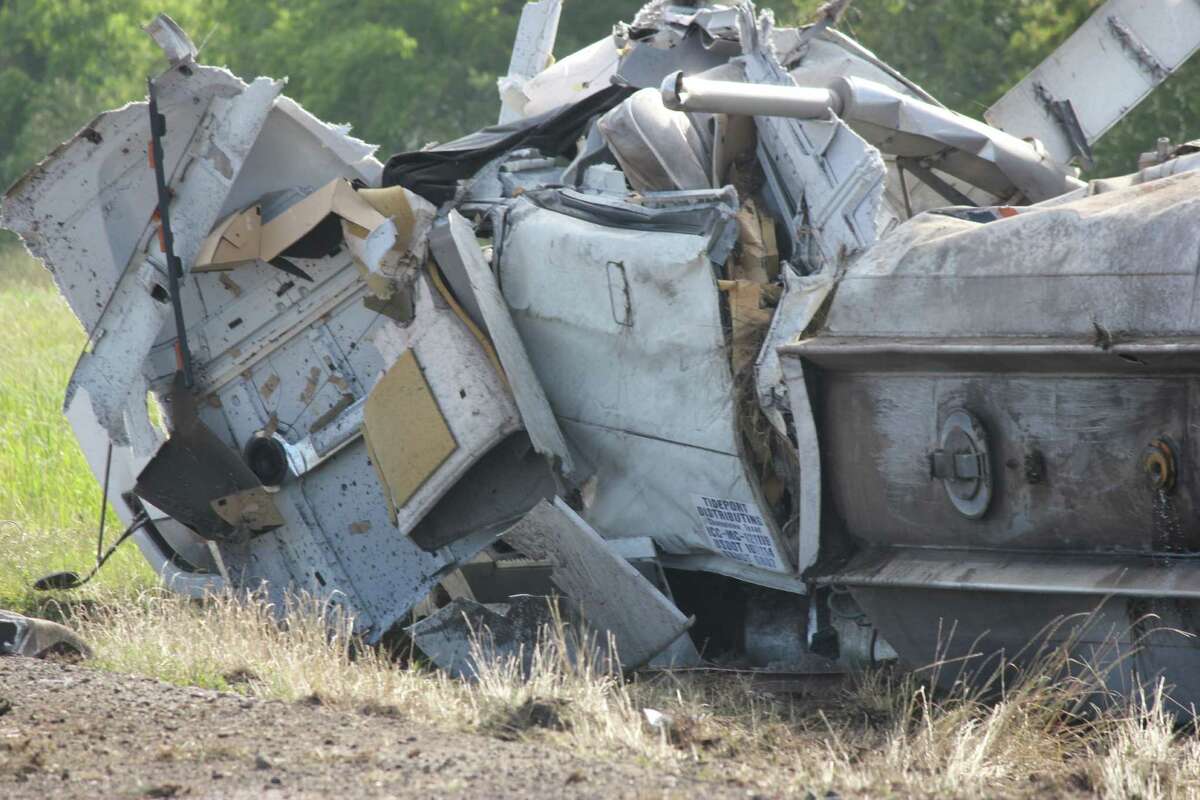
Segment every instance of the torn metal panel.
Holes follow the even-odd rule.
[[[409,534],[414,541],[425,550],[434,551],[461,537],[464,531],[501,533],[513,524],[540,500],[551,498],[557,493],[556,477],[547,462],[533,448],[526,434],[522,431],[510,435],[474,463],[412,528]],[[534,591],[527,586],[523,591]]]
[[[430,248],[444,282],[468,320],[479,330],[484,331],[486,327],[482,312],[471,288],[466,269],[465,263],[458,253],[456,237],[449,223],[444,221],[435,225],[431,233]]]
[[[1081,153],[1080,141],[1090,147],[1200,48],[1200,4],[1186,0],[1151,2],[1144,0],[1110,0],[1097,9],[1061,46],[985,112],[986,123],[1018,137],[1039,139],[1053,160],[1065,165]],[[1070,114],[1063,115],[1060,104],[1069,104]]]
[[[64,264],[66,271],[53,273],[59,289],[86,330],[92,333],[121,276],[154,235],[150,219],[156,205],[153,172],[147,168],[146,156],[150,135],[145,103],[134,103],[101,114],[11,186],[3,200],[3,224],[19,234],[33,255],[49,264]],[[216,96],[238,94],[245,85],[225,70],[196,66],[188,76],[176,68],[156,78],[160,108],[169,115],[171,134],[164,138],[164,168],[170,181],[182,175],[185,159],[190,158],[191,142]],[[80,262],[77,248],[84,242],[91,242],[86,265],[80,263],[79,272],[87,280],[63,280],[76,274],[70,265]],[[81,193],[80,186],[92,187]]]
[[[835,268],[844,259],[874,244],[880,233],[895,221],[895,215],[883,205],[883,185],[887,173],[879,153],[839,120],[802,120],[756,115],[759,158],[763,166],[774,206],[789,221],[785,233],[792,246],[791,261],[804,272],[812,272]],[[742,66],[748,82],[795,87],[795,81],[780,64],[770,45],[771,20],[766,15],[756,20],[752,3],[739,6],[739,34],[744,55],[735,60]]]
[[[162,285],[166,277],[155,277],[165,266],[156,237],[149,240],[146,255],[135,254],[91,332],[94,347],[82,356],[68,386],[68,399],[81,388],[86,388],[99,420],[118,442],[126,441],[122,418],[133,385],[141,374],[143,362],[158,337],[168,303],[164,301]],[[172,218],[176,253],[185,265],[193,264],[203,240],[216,221],[225,198],[282,85],[263,78],[232,98],[214,97],[181,167],[186,171],[189,179],[176,186]],[[174,103],[164,103],[159,109],[169,120]],[[56,190],[75,193],[76,187],[62,184]],[[171,129],[167,136],[182,136],[186,131]]]
[[[508,215],[498,268],[500,282],[519,331],[556,414],[562,419],[589,423],[717,452],[734,453],[730,370],[721,329],[716,279],[707,256],[706,236],[612,227],[541,208],[528,198],[520,198]],[[622,403],[621,397],[640,397],[640,404]],[[553,262],[544,259],[546,251],[557,254]]]
[[[553,460],[564,475],[578,477],[575,462],[547,400],[545,391],[530,362],[525,346],[514,325],[511,313],[490,266],[485,260],[475,238],[473,227],[457,211],[451,211],[445,223],[449,231],[458,268],[465,277],[487,332],[496,350],[521,414],[522,420],[536,449]]]
[[[423,323],[401,327],[363,303],[367,291],[348,251],[296,262],[314,280],[301,291],[292,275],[247,264],[218,275],[191,274],[183,286],[186,317],[197,360],[198,417],[217,440],[213,451],[233,458],[265,432],[276,433],[299,450],[307,441],[317,458],[306,466],[302,482],[287,475],[272,497],[283,524],[271,531],[220,541],[217,562],[194,531],[155,508],[154,524],[136,535],[138,545],[171,588],[197,596],[231,581],[238,587],[267,586],[276,601],[290,588],[335,598],[354,615],[360,632],[373,641],[429,591],[449,565],[470,557],[495,538],[496,532],[463,531],[430,553],[402,535],[490,448],[520,427],[515,408],[481,341],[418,281],[417,307],[424,310]],[[63,202],[81,223],[48,240],[40,253],[53,267],[87,322],[87,291],[98,290],[97,316],[125,264],[95,258],[82,265],[72,253],[104,254],[118,240],[127,263],[154,232],[148,227],[154,196],[146,180],[145,207],[129,212],[125,203],[140,201],[139,182],[148,172],[145,160],[144,108],[132,107],[138,119],[128,121],[133,143],[101,133],[101,148],[121,166],[113,178],[92,181],[96,194],[77,191],[92,164],[59,157],[95,146],[89,133],[46,162],[5,201],[6,220],[28,218],[29,244],[39,248],[36,232]],[[192,258],[217,221],[270,194],[350,176],[378,182],[381,166],[371,158],[372,148],[313,118],[289,100],[273,98],[279,87],[265,80],[254,91],[264,121],[254,136],[217,138],[241,164],[215,157],[213,171],[234,170],[210,185],[206,170],[193,163],[186,181],[176,186],[176,206],[190,199],[187,193],[223,185],[206,199],[207,219],[172,208],[178,242],[190,242]],[[428,480],[402,510],[403,532],[392,525],[383,493],[370,470],[365,445],[352,421],[375,377],[410,345],[426,365],[429,384],[440,397],[453,399],[460,449],[442,466],[443,481]],[[244,87],[225,71],[196,66],[187,80],[175,70],[159,81],[171,133],[183,135],[186,109],[199,125],[213,125],[211,93],[238,100]],[[131,444],[113,446],[110,500],[122,517],[135,512],[124,499],[160,442],[148,425],[129,425]],[[79,386],[66,408],[94,473],[103,475],[109,436],[101,429],[88,386]],[[157,387],[175,371],[170,337],[158,337],[159,320],[132,309],[127,322],[144,327],[144,340],[154,344],[146,370]],[[181,148],[168,136],[165,164],[177,180],[192,150],[210,141],[202,128]],[[128,404],[116,410],[123,420],[146,390],[137,359]],[[85,277],[99,265],[111,270],[108,284]],[[123,111],[100,119],[124,123]],[[121,340],[111,329],[99,342]]]
[[[786,398],[772,398],[776,401],[765,407],[772,424],[783,425],[782,411],[790,411],[795,434],[800,473],[797,501],[799,505],[799,519],[797,531],[797,570],[802,574],[817,562],[821,550],[823,490],[822,453],[807,375],[803,363],[796,359],[782,359],[777,351],[783,343],[768,335],[766,352],[770,352],[787,388]],[[809,321],[818,307],[824,303],[833,287],[833,282],[827,280],[812,287],[812,292],[792,291],[781,304],[804,303]],[[788,405],[777,401],[785,399]]]
[[[151,567],[171,590],[196,598],[220,591],[224,585],[220,577],[205,573],[206,562],[204,542],[189,529],[156,509],[150,509],[152,520],[134,534],[134,541]],[[80,392],[64,412],[86,462],[97,481],[101,482],[106,471],[110,476],[108,502],[124,525],[128,525],[137,512],[126,500],[125,495],[135,483],[137,477],[158,445],[158,441],[149,452],[136,453],[132,445],[115,445],[97,420],[85,393]],[[182,569],[180,564],[187,564],[190,569]]]
[[[627,40],[617,71],[617,81],[641,89],[658,87],[667,74],[679,70],[687,74],[696,74],[720,67],[739,52],[736,40],[719,40],[715,47],[700,29],[678,26],[666,26],[646,36],[646,29],[630,29],[623,32],[622,38]]]
[[[576,104],[610,88],[620,60],[620,53],[611,36],[607,36],[556,62],[526,82],[523,90],[528,99],[523,108],[524,117],[532,117],[547,113],[557,108]]]
[[[645,663],[674,642],[692,623],[648,581],[623,559],[613,554],[599,535],[558,497],[553,504],[542,501],[505,535],[505,541],[530,558],[549,560],[554,584],[573,601],[592,628],[613,637],[620,662],[625,669],[633,669]]]
[[[143,28],[152,38],[160,48],[172,67],[176,66],[181,63],[194,61],[199,51],[184,30],[167,15],[160,13]]]
[[[597,480],[581,515],[608,537],[649,536],[668,554],[710,553],[784,572],[790,569],[787,551],[771,513],[740,457],[733,378],[722,323],[717,282],[709,256],[707,232],[628,225],[625,218],[637,221],[638,207],[593,197],[586,216],[544,209],[548,197],[520,197],[508,215],[499,260],[500,280],[520,333],[556,415],[580,453],[594,467]],[[751,509],[744,529],[707,524],[699,496],[734,501]],[[672,209],[678,223],[712,213],[712,206],[697,205],[690,210]],[[756,555],[746,547],[761,535],[765,549]],[[574,202],[572,192],[561,191],[562,203]],[[555,252],[554,263],[543,258],[544,252]]]
[[[841,116],[861,135],[885,152],[906,158],[928,158],[930,165],[999,197],[1008,197],[1018,191],[1032,202],[1039,202],[1071,191],[1081,184],[1031,144],[968,117],[922,101],[906,97],[883,85],[857,78],[841,78],[832,87],[842,100]]]
[[[293,450],[312,451],[318,458],[305,464],[302,480],[286,477],[275,498],[288,525],[240,546],[221,547],[227,565],[234,574],[251,568],[256,575],[273,566],[284,566],[283,586],[295,582],[316,593],[340,592],[342,603],[360,617],[359,628],[370,640],[378,637],[429,591],[449,565],[470,557],[499,533],[457,529],[429,550],[406,535],[489,449],[520,426],[515,408],[484,347],[453,311],[440,304],[424,276],[415,280],[414,317],[403,326],[365,308],[363,284],[327,311],[315,303],[279,348],[248,363],[251,379],[237,378],[217,390],[221,405],[210,409],[233,434],[233,442],[251,440],[271,425],[270,410],[281,420],[279,432]],[[328,404],[335,404],[348,392],[363,400],[367,387],[378,387],[375,378],[400,361],[418,362],[425,370],[419,375],[441,408],[458,447],[391,513],[389,493],[374,475],[371,456],[356,419],[362,421],[365,402],[355,402],[317,430]],[[325,362],[339,353],[347,354],[344,364],[336,362],[341,376],[321,370],[314,381],[304,363]],[[388,411],[399,420],[412,415],[408,399],[392,397],[398,403]],[[337,269],[355,281],[357,274],[348,256],[342,255]],[[331,333],[331,350],[318,347],[318,331]],[[273,376],[281,376],[265,397],[251,386],[267,387]],[[259,297],[273,297],[270,285],[258,287]],[[316,294],[337,289],[329,283],[319,285]]]
[[[421,379],[427,383],[456,447],[445,457],[431,477],[416,488],[407,501],[396,506],[396,524],[401,535],[409,534],[441,499],[508,437],[520,430],[521,420],[518,409],[489,348],[441,298],[426,279],[417,280],[414,322],[406,327],[387,322],[374,336],[373,343],[387,362],[394,365],[408,353],[421,365]],[[473,528],[465,526],[457,529],[456,537]]]
[[[856,41],[834,29],[827,28],[800,43],[801,32],[794,29],[778,29],[774,30],[774,43],[781,62],[799,82],[803,76],[804,85],[826,86],[835,79],[842,76],[861,78],[885,85],[898,92],[937,106],[943,105],[918,85],[883,61]],[[781,36],[789,40],[787,45],[780,41]]]
[[[238,531],[238,526],[217,507],[218,502],[262,487],[255,473],[200,420],[189,392],[177,377],[168,411],[173,428],[170,436],[138,475],[133,491],[137,496],[161,509],[205,538],[225,538]]]
[[[498,79],[497,84],[502,103],[502,107],[499,120],[501,124],[526,116],[525,109],[531,96],[525,92],[525,83],[551,65],[555,40],[562,8],[562,0],[537,0],[525,4],[522,10],[517,32],[512,51],[507,75]],[[533,89],[531,94],[538,95],[537,89]]]
[[[777,431],[787,434],[782,412],[788,411],[790,384],[785,380],[777,348],[799,335],[808,328],[836,284],[839,276],[833,273],[799,276],[789,270],[780,270],[783,277],[783,292],[755,363],[755,383],[761,408]],[[802,458],[809,456],[801,449]]]

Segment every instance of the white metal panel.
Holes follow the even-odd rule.
[[[66,267],[53,273],[60,290],[86,330],[92,331],[126,265],[151,236],[151,218],[157,203],[153,172],[146,167],[150,130],[146,102],[137,102],[101,114],[11,186],[3,201],[3,225],[20,234],[31,253],[45,262]],[[190,76],[173,69],[156,78],[160,110],[166,115],[169,132],[163,139],[165,172],[169,183],[177,181],[192,139],[215,94],[237,94],[245,85],[226,70],[195,66]]]
[[[755,486],[750,483],[741,458],[613,429],[563,420],[568,435],[595,466],[595,485],[586,495],[588,502],[581,516],[608,538],[651,537],[666,555],[703,555],[728,565],[727,569],[755,566],[751,558],[740,559],[727,556],[708,534],[698,510],[697,497],[708,497],[745,504],[755,510],[772,540],[777,561],[771,566],[760,566],[758,570],[775,573],[791,573],[790,558]]]
[[[214,97],[185,158],[186,180],[177,179],[171,217],[176,252],[186,269],[194,259],[202,242],[218,218],[221,206],[283,85],[263,77],[230,98]],[[165,263],[156,239],[151,239],[144,254],[136,251],[96,324],[103,334],[93,338],[94,347],[79,360],[68,389],[68,399],[78,387],[87,387],[98,419],[121,443],[125,438],[121,417],[132,388],[153,345],[166,314],[167,303],[153,296],[154,285],[159,281],[152,274]],[[54,267],[84,272],[88,269],[86,255],[70,257]],[[67,197],[75,194],[67,173],[56,192]]]
[[[541,72],[526,83],[523,90],[528,99],[523,110],[523,116],[534,116],[569,103],[579,102],[607,87],[619,64],[620,54],[610,35],[562,59]]]
[[[1042,94],[1058,101],[1070,101],[1088,144],[1096,141],[1192,55],[1200,45],[1200,4],[1192,0],[1111,0],[1099,8],[1067,41],[983,114],[988,123],[1018,137],[1034,137],[1040,140],[1054,159],[1065,165],[1075,154],[1065,129],[1046,107]]]
[[[790,557],[758,491],[746,473],[739,446],[731,368],[723,330],[715,275],[707,250],[708,236],[610,227],[541,208],[524,199],[508,215],[499,268],[502,287],[528,353],[570,442],[596,472],[584,493],[587,500],[583,517],[607,537],[650,536],[668,553],[701,553],[731,562],[708,534],[697,507],[697,496],[745,503],[760,517],[778,555],[775,571],[790,572]]]
[[[501,278],[505,296],[556,414],[561,417],[673,441],[732,455],[736,453],[732,385],[717,299],[716,279],[706,251],[707,237],[604,227],[522,203],[512,213],[502,251]]]
[[[526,429],[535,448],[541,454],[558,459],[563,474],[571,475],[576,471],[573,458],[552,411],[543,386],[538,379],[496,279],[476,240],[472,226],[456,211],[450,211],[447,221],[453,246],[507,378]]]
[[[607,547],[600,535],[557,496],[552,504],[543,500],[505,534],[505,541],[533,559],[550,561],[554,585],[574,601],[595,631],[612,636],[620,663],[626,669],[633,669],[644,664],[681,636],[692,622],[648,580],[626,561]]]
[[[525,90],[527,81],[550,65],[562,8],[562,0],[538,0],[526,3],[522,11],[507,75],[499,79],[497,83],[502,102],[499,123],[504,124],[525,116],[524,110],[529,97]]]

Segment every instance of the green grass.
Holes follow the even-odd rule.
[[[85,572],[93,562],[101,492],[61,411],[64,389],[85,340],[83,331],[43,268],[21,249],[0,245],[0,548],[0,607],[21,611],[35,610],[51,597],[30,591],[29,584],[44,573],[67,569]],[[96,597],[96,593],[134,593],[154,582],[154,575],[131,543],[109,561],[89,589],[61,595],[60,599]],[[106,538],[119,533],[119,523],[110,511]]]

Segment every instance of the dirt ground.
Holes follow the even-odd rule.
[[[534,743],[443,731],[389,715],[338,712],[318,705],[265,701],[75,666],[20,658],[0,658],[0,798],[94,798],[393,797],[747,797],[746,789],[662,775],[643,765],[593,762],[572,753]]]

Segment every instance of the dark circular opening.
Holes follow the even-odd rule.
[[[244,453],[244,457],[248,465],[264,486],[279,486],[287,476],[288,472],[287,457],[282,445],[273,438],[255,436],[247,443]]]

